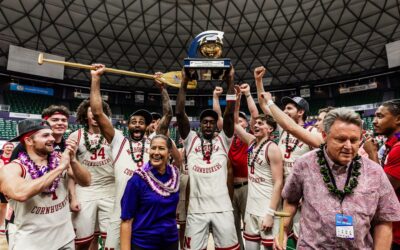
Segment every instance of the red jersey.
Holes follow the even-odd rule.
[[[400,140],[395,136],[389,138],[388,139],[385,144],[386,148],[385,154],[387,155],[385,160],[384,158],[384,169],[385,173],[396,179],[400,180]],[[393,222],[393,240],[396,244],[400,244],[400,222]],[[400,200],[400,189],[396,189],[396,194],[399,200]]]
[[[248,178],[247,158],[248,160],[247,155],[248,145],[240,140],[236,135],[233,138],[228,154],[228,156],[230,160],[232,165],[233,175],[235,177]]]
[[[10,158],[12,157],[9,157],[7,158],[2,155],[1,154],[0,158],[4,163],[4,165],[8,164],[10,162]]]

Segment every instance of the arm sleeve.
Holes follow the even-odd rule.
[[[387,157],[387,161],[384,167],[384,171],[389,175],[396,179],[400,180],[400,142],[393,147]]]
[[[381,173],[380,178],[380,186],[378,191],[379,195],[379,199],[376,214],[375,212],[374,220],[379,222],[386,221],[386,222],[393,221],[400,221],[400,204],[395,192],[389,180],[383,171],[379,169]]]
[[[306,171],[303,166],[303,165],[307,164],[306,163],[302,161],[296,160],[293,167],[292,173],[289,175],[287,180],[282,191],[282,198],[287,200],[288,202],[293,203],[300,201],[300,200],[303,196],[303,175],[304,171]]]
[[[134,219],[138,208],[139,196],[141,192],[139,183],[140,179],[139,175],[134,175],[128,182],[121,200],[121,219],[124,220]]]

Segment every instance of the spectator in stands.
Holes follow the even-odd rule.
[[[357,155],[362,131],[362,121],[358,114],[348,108],[339,108],[329,112],[324,119],[324,129],[323,136],[326,141],[319,149],[311,151],[298,159],[295,163],[292,173],[285,184],[282,194],[284,201],[284,211],[290,213],[291,217],[284,221],[285,235],[290,230],[289,226],[298,207],[300,199],[302,199],[301,232],[297,247],[301,249],[378,249],[390,249],[392,237],[392,221],[400,221],[400,204],[396,197],[395,193],[383,171],[376,163],[366,158]],[[276,249],[283,249],[275,238]]]
[[[400,99],[395,100],[391,100],[383,103],[376,111],[373,123],[375,133],[379,135],[383,135],[387,137],[385,148],[381,161],[379,162],[378,155],[378,144],[375,139],[369,138],[365,143],[364,149],[368,152],[370,158],[381,164],[394,189],[396,192],[398,198],[400,199],[400,129]],[[393,222],[393,240],[392,249],[400,249],[400,222]]]
[[[132,177],[128,182],[121,201],[121,250],[128,250],[132,249],[137,250],[145,249],[164,250],[179,250],[179,244],[176,217],[176,211],[179,198],[179,172],[177,168],[168,164],[172,148],[172,141],[164,135],[159,134],[154,136],[150,143],[149,160],[142,168],[136,169]]]

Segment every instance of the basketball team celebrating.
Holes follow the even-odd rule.
[[[9,142],[20,142],[14,149],[14,143],[6,143],[0,160],[1,224],[6,220],[9,250],[70,249],[98,249],[98,239],[102,238],[105,250],[130,249],[168,250],[187,249],[198,250],[207,249],[209,235],[213,237],[215,249],[228,250],[291,249],[287,244],[288,238],[300,249],[400,249],[400,100],[385,101],[377,110],[373,122],[375,133],[387,138],[381,151],[374,137],[364,135],[362,118],[350,108],[327,108],[320,110],[317,122],[311,125],[306,122],[309,111],[309,103],[301,97],[282,97],[283,111],[274,102],[271,93],[265,91],[262,82],[266,69],[261,66],[254,70],[259,110],[247,84],[235,85],[233,67],[223,76],[226,83],[226,106],[223,114],[218,101],[224,90],[217,86],[213,93],[213,108],[200,112],[200,127],[198,131],[191,130],[191,125],[185,110],[186,95],[189,79],[182,70],[182,83],[177,96],[175,114],[181,143],[176,143],[168,136],[173,113],[167,89],[160,81],[154,80],[162,97],[162,115],[142,109],[134,111],[128,119],[128,135],[115,128],[111,121],[111,108],[101,98],[100,83],[105,67],[94,63],[89,99],[82,102],[77,109],[76,120],[83,126],[65,138],[70,112],[66,107],[53,105],[43,110],[42,119],[26,119],[18,123],[18,136]],[[282,211],[291,215],[284,219],[283,245],[278,239],[279,225],[276,211]],[[246,100],[250,115],[246,115],[240,108],[242,96]],[[279,136],[275,142],[272,136],[273,131]]]

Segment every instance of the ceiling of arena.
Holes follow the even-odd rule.
[[[96,62],[103,63],[110,67],[151,74],[157,71],[167,72],[181,69],[189,45],[194,36],[205,30],[224,30],[224,56],[232,59],[236,72],[236,81],[253,81],[253,70],[256,66],[263,65],[267,68],[273,86],[284,86],[288,84],[299,84],[363,72],[387,67],[385,44],[400,39],[400,0],[339,0],[335,1],[327,0],[168,0],[161,1],[145,0],[62,0],[0,0],[0,67],[6,67],[9,45],[11,44],[62,56],[68,61],[89,64]],[[149,87],[153,85],[151,81],[116,75],[108,75],[105,79],[106,83],[122,86],[126,85],[142,87]],[[66,69],[65,79],[90,80],[90,74],[86,71]]]

